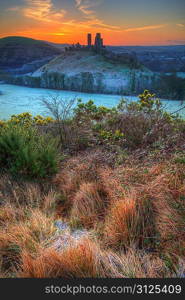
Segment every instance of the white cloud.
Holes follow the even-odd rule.
[[[76,28],[80,28],[91,29],[92,27],[101,29],[102,28],[106,30],[111,31],[121,32],[120,27],[107,24],[106,24],[101,20],[96,18],[94,19],[89,19],[85,21],[77,22],[75,21],[77,20],[71,20],[63,22],[62,23],[63,25],[67,25]]]
[[[48,22],[72,26],[75,28],[82,28],[89,29],[93,27],[98,28],[110,31],[121,31],[120,27],[105,23],[104,20],[100,19],[96,16],[96,10],[98,6],[102,0],[75,0],[75,4],[77,9],[82,13],[83,17],[81,17],[81,20],[64,20],[63,16],[64,17],[67,12],[63,9],[57,10],[54,6],[51,0],[24,0],[25,4],[26,5],[13,7],[8,9],[11,11],[17,11],[24,15],[25,17],[37,20],[43,22]]]
[[[149,30],[158,29],[162,28],[166,26],[166,24],[161,24],[159,25],[145,26],[142,27],[130,28],[124,30],[125,32],[138,31]]]
[[[113,30],[120,31],[120,27],[107,24],[102,20],[97,18],[96,15],[96,9],[99,4],[103,1],[101,0],[75,0],[76,6],[78,9],[78,10],[82,12],[85,17],[86,20],[79,23],[80,26],[86,28],[95,27],[99,28],[103,28],[107,30]]]
[[[99,4],[99,1],[95,0],[91,1],[93,0],[75,0],[76,4],[76,7],[84,14],[88,16],[89,16],[95,13],[95,11],[91,9],[94,8]]]
[[[8,8],[8,11],[18,11],[22,13],[25,17],[31,18],[39,21],[52,22],[61,22],[62,19],[66,12],[65,10],[61,9],[56,10],[53,5],[52,0],[24,0],[25,4],[24,6],[17,6]]]

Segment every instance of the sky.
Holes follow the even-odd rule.
[[[185,0],[5,0],[0,0],[0,37],[11,36],[22,36],[59,43],[77,43],[86,44],[86,37],[87,33],[93,33],[93,39],[96,32],[102,33],[105,45],[164,45],[185,44]]]

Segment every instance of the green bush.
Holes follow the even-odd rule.
[[[0,130],[0,164],[1,168],[7,169],[14,175],[21,175],[32,178],[39,177],[45,177],[54,174],[57,170],[57,164],[58,158],[56,141],[46,135],[39,135],[37,130],[31,127],[27,128],[23,126],[15,126],[9,125]]]
[[[108,144],[114,144],[118,143],[119,145],[120,141],[122,145],[125,140],[124,139],[124,134],[119,130],[115,130],[115,132],[103,130],[100,130],[99,133],[98,137],[100,141],[104,142]]]
[[[115,112],[116,114],[116,109],[114,108],[109,108],[102,106],[98,106],[93,103],[95,102],[91,100],[87,101],[89,102],[83,103],[81,99],[78,99],[77,107],[74,110],[74,117],[76,121],[80,122],[89,121],[87,122],[96,121],[102,121],[109,116],[114,114]]]
[[[175,158],[175,163],[184,164],[185,164],[185,156],[183,157],[179,157]]]

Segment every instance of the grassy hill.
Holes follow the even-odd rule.
[[[90,50],[84,49],[80,50],[68,51],[51,60],[33,73],[30,79],[31,85],[34,78],[40,78],[40,87],[87,92],[123,94],[133,93],[141,87],[142,89],[151,87],[153,72],[152,72],[143,66],[137,63],[132,55],[127,55],[120,57],[116,57],[111,53],[100,54]]]
[[[92,51],[70,51],[72,52],[67,52],[63,53],[59,56],[51,61],[41,69],[41,71],[46,70],[50,72],[65,72],[63,71],[71,73],[87,72],[93,72],[91,73],[100,72],[123,72],[133,67],[129,64],[130,62],[125,57],[125,61],[120,62],[104,56],[100,54],[98,54]],[[141,70],[147,69],[143,67],[142,66],[141,64],[140,69]]]
[[[33,62],[34,61],[43,60],[44,58],[51,57],[51,58],[55,56],[60,54],[61,52],[60,50],[44,42],[36,40],[30,38],[15,36],[11,36],[9,37],[1,38],[0,41],[0,67],[5,68],[18,68],[22,66],[27,63]]]

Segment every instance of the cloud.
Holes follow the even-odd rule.
[[[174,45],[181,44],[185,44],[185,39],[183,40],[167,40],[168,44],[170,42],[172,44],[176,44]]]
[[[25,17],[31,18],[39,21],[50,22],[61,22],[62,19],[66,12],[66,11],[62,9],[58,10],[55,9],[53,5],[52,0],[24,0],[24,5],[19,7],[19,6],[12,7],[8,8],[8,11],[18,11],[22,13]]]
[[[92,19],[90,23],[89,21],[89,26],[94,27],[104,28],[104,29],[117,31],[121,32],[120,28],[119,26],[115,26],[107,24],[105,24],[102,20],[98,19],[93,19],[93,21]]]
[[[85,21],[77,22],[75,21],[77,20],[71,20],[64,22],[62,22],[63,25],[67,25],[69,26],[83,28],[87,29],[91,29],[92,27],[97,28],[102,28],[106,30],[113,31],[121,32],[120,27],[107,24],[106,24],[101,20],[97,18],[93,18],[95,19],[90,19]]]
[[[98,4],[99,6],[100,2],[96,0],[75,0],[76,4],[76,7],[84,14],[89,17],[93,15],[96,12],[91,8],[95,8]]]
[[[6,9],[6,11],[15,12],[20,10],[20,7],[18,6],[14,6],[16,7],[10,7]]]
[[[110,24],[106,24],[106,22],[96,16],[96,10],[98,6],[103,0],[75,0],[75,6],[82,14],[81,18],[77,20],[73,19],[71,20],[66,18],[67,11],[60,9],[56,9],[52,0],[24,0],[24,5],[12,7],[7,10],[14,12],[20,12],[24,17],[36,20],[42,22],[48,22],[57,24],[61,24],[65,26],[68,26],[79,29],[86,29],[90,30],[92,28],[103,29],[109,31],[117,31],[117,32],[121,31],[120,27]],[[64,18],[65,15],[65,20]]]
[[[182,28],[184,28],[185,26],[185,24],[179,23],[175,25]]]
[[[81,27],[88,28],[96,27],[97,28],[102,28],[106,30],[113,30],[120,31],[120,27],[107,24],[102,20],[97,18],[95,8],[100,4],[102,0],[75,0],[76,5],[77,9],[81,11],[84,15],[86,20],[83,22],[79,22],[79,24]]]
[[[161,24],[159,25],[145,26],[142,27],[130,28],[124,30],[125,32],[138,31],[149,30],[158,29],[162,28],[166,26],[166,24]]]
[[[49,33],[49,35],[60,36],[65,36],[67,34],[65,33]]]

